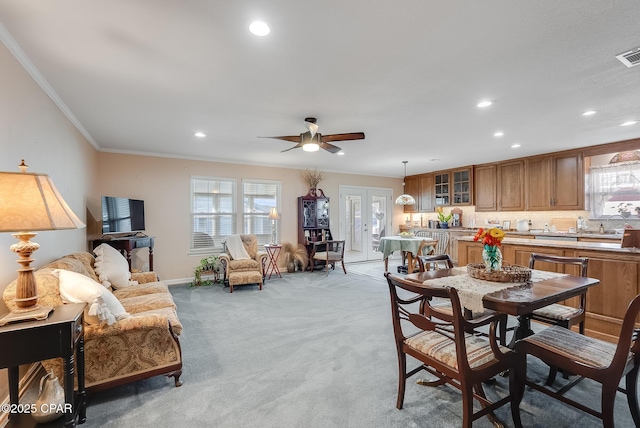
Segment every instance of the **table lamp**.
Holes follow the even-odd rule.
[[[36,319],[42,316],[43,309],[47,309],[44,319],[51,309],[39,307],[36,282],[33,272],[31,254],[39,248],[39,244],[29,241],[38,234],[34,231],[74,229],[85,227],[84,223],[73,213],[56,188],[51,178],[45,174],[26,172],[27,166],[23,160],[19,167],[22,172],[0,172],[0,232],[11,232],[20,241],[9,248],[21,257],[17,261],[21,266],[18,271],[15,304],[18,309],[12,309],[13,314],[24,314],[23,319],[28,319],[33,315]]]
[[[280,215],[278,212],[276,207],[272,207],[269,214],[268,218],[272,220],[272,236],[271,245],[274,245],[276,240],[276,225],[275,221],[279,219],[280,219]]]

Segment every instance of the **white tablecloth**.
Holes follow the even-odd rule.
[[[506,289],[525,285],[525,283],[508,283],[487,281],[470,277],[466,271],[466,267],[462,268],[456,268],[454,273],[459,273],[451,276],[427,280],[422,284],[434,287],[451,287],[456,289],[460,300],[461,306],[468,309],[477,314],[485,311],[482,300],[484,295]],[[531,282],[537,282],[549,279],[561,277],[567,275],[558,273],[536,270],[532,270]],[[464,269],[464,273],[460,272]]]

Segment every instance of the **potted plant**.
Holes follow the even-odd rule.
[[[194,281],[192,282],[192,286],[205,286],[212,285],[216,283],[220,282],[220,269],[221,265],[217,256],[213,255],[201,259],[200,264],[196,268],[194,272]],[[202,280],[203,273],[214,274],[214,280]]]
[[[630,210],[633,206],[633,204],[628,202],[627,203],[623,202],[620,202],[616,208],[619,214],[623,217],[629,217],[631,214]]]
[[[447,229],[449,225],[448,224],[452,217],[452,213],[451,212],[447,215],[444,214],[443,209],[442,207],[437,207],[436,212],[437,212],[437,216],[440,223],[440,228],[445,229]]]
[[[297,266],[301,270],[305,270],[307,266],[308,262],[308,257],[307,252],[304,246],[300,244],[296,246],[293,244],[288,242],[284,242],[282,249],[282,254],[287,267],[287,272],[291,273],[295,272]]]

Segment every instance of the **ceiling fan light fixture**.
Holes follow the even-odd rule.
[[[318,151],[320,147],[317,143],[313,142],[308,142],[310,143],[304,143],[302,147],[303,150],[307,152],[314,152]]]
[[[256,36],[261,37],[267,36],[270,32],[270,30],[269,26],[265,22],[259,21],[253,21],[249,26],[249,28],[250,32]]]

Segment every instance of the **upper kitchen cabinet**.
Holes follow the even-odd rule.
[[[408,176],[404,178],[404,193],[413,196],[416,201],[416,204],[410,205],[404,205],[404,213],[414,213],[419,211],[419,195],[420,191],[419,180],[419,176],[413,175],[415,176]]]
[[[583,158],[582,154],[571,153],[571,154],[544,156],[527,159],[526,172],[526,182],[527,210],[535,211],[540,210],[584,210],[584,181]]]
[[[473,176],[471,168],[464,168],[466,169],[454,170],[451,172],[452,178],[452,205],[469,205],[473,203],[472,199],[473,191]]]
[[[434,194],[434,174],[430,173],[419,175],[419,183],[420,191],[418,200],[419,208],[419,212],[433,212],[435,207]]]
[[[476,211],[520,211],[524,210],[524,161],[520,160],[492,164],[480,165],[475,167],[475,193]]]
[[[497,165],[494,164],[476,166],[474,170],[475,176],[475,195],[476,211],[497,211]]]
[[[459,169],[435,172],[433,175],[433,201],[435,206],[460,205],[471,205],[473,202],[473,176],[471,167],[468,167]]]

